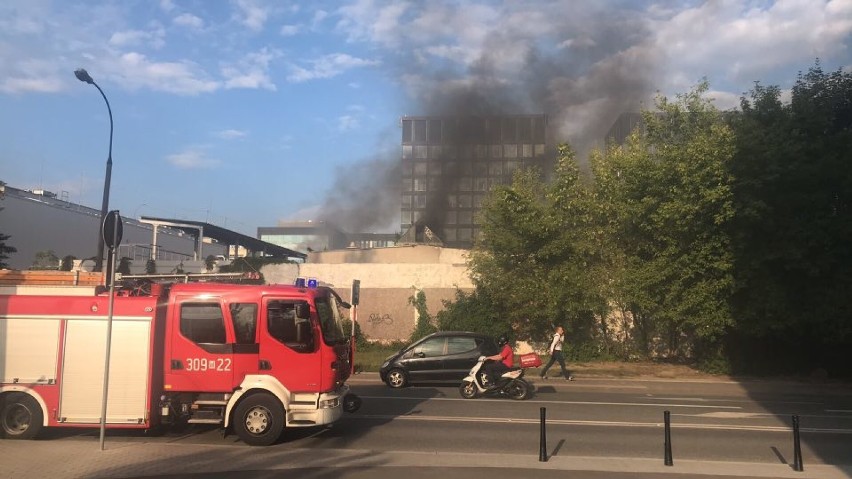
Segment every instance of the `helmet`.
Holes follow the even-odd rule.
[[[497,339],[497,344],[500,348],[509,342],[508,337],[504,334]]]

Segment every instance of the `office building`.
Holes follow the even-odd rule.
[[[402,140],[401,159],[402,170],[401,229],[404,233],[399,242],[439,244],[457,248],[470,248],[479,231],[479,213],[486,193],[496,185],[510,183],[514,172],[521,168],[537,166],[547,173],[547,116],[542,114],[532,115],[509,115],[474,117],[406,116],[401,119]]]

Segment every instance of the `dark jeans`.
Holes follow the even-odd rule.
[[[561,368],[562,374],[566,379],[570,377],[570,372],[566,369],[564,356],[561,350],[555,350],[542,370],[540,374],[541,377],[544,377],[549,368],[556,362],[558,362]]]
[[[484,367],[491,385],[492,386],[497,383],[497,382],[502,375],[510,369],[501,361],[490,361],[484,365]]]

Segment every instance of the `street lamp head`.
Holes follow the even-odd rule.
[[[85,69],[80,68],[80,69],[75,70],[75,75],[77,79],[83,82],[90,84],[94,84],[94,80],[92,78]]]

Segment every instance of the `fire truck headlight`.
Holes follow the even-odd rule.
[[[340,398],[327,399],[320,401],[319,406],[320,409],[329,409],[336,408],[340,406]]]

